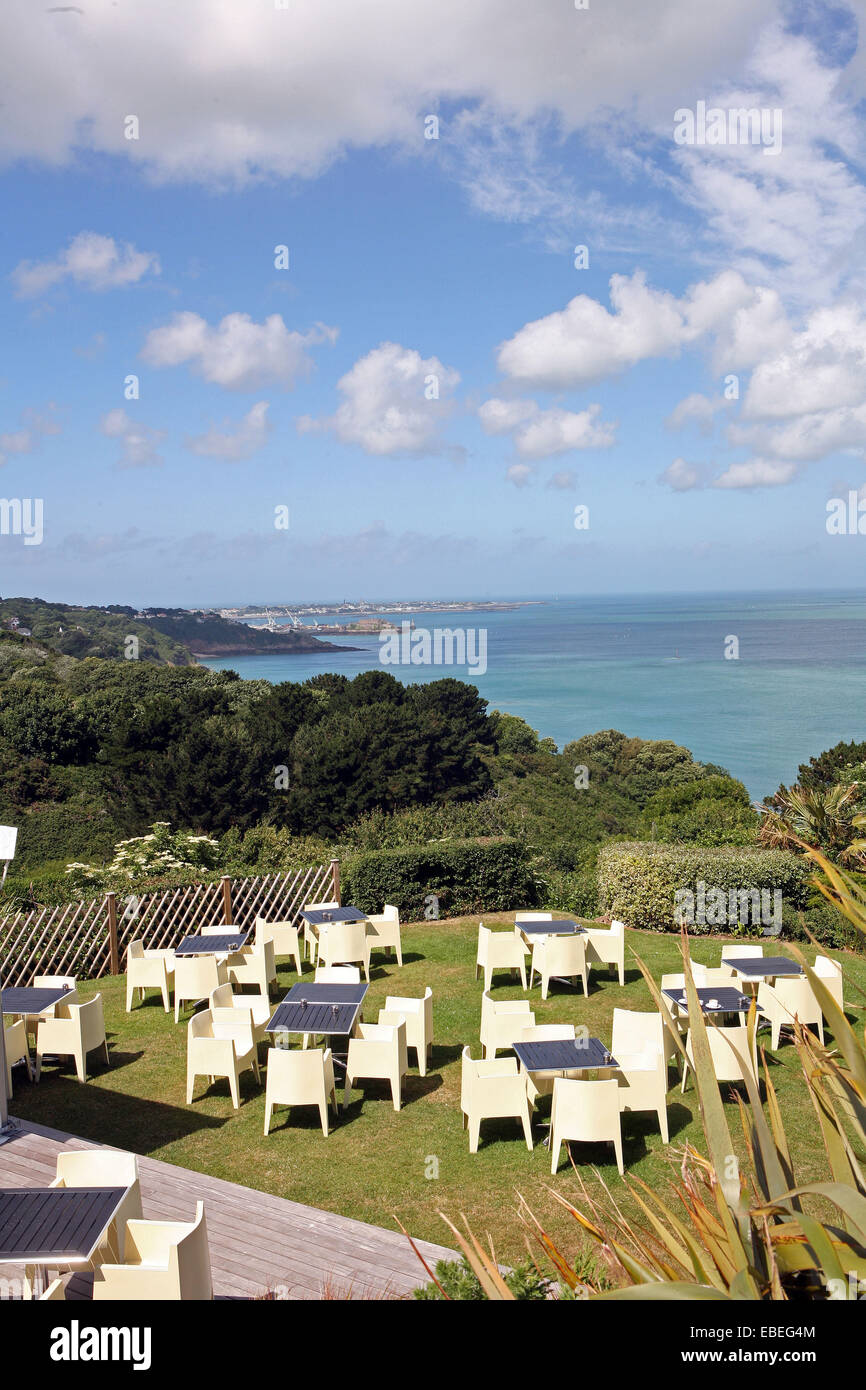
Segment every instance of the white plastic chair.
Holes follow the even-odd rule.
[[[236,1009],[241,1016],[246,1015],[250,1019],[255,1040],[257,1045],[270,1040],[266,1029],[273,1012],[273,1008],[267,996],[250,993],[235,995],[230,984],[223,984],[213,990],[209,998],[210,1009]]]
[[[402,1018],[406,1027],[406,1039],[407,1047],[416,1050],[416,1062],[420,1076],[426,1076],[427,1064],[432,1054],[433,1040],[433,990],[428,986],[422,998],[409,997],[387,996],[384,1010],[380,1011],[378,1023],[389,1023],[394,1018]]]
[[[103,1054],[106,1065],[111,1065],[105,1030],[102,995],[98,992],[92,999],[80,1004],[61,1002],[55,1007],[54,1016],[40,1021],[37,1036],[35,1075],[37,1082],[40,1078],[43,1056],[48,1055],[70,1056],[74,1058],[78,1079],[83,1083],[86,1079],[86,1059],[89,1052],[98,1048]]]
[[[586,958],[588,967],[604,965],[613,966],[617,968],[620,987],[624,985],[624,972],[625,926],[621,921],[613,920],[609,929],[593,927],[588,928],[583,938],[586,944]]]
[[[841,965],[835,961],[823,955],[818,955],[815,960],[813,970],[833,997],[840,1010],[844,1009],[843,996],[843,977]]]
[[[187,1065],[187,1105],[192,1103],[195,1080],[198,1075],[206,1075],[212,1083],[217,1076],[228,1079],[234,1109],[239,1109],[239,1073],[246,1069],[251,1069],[258,1083],[260,1079],[256,1042],[253,1034],[252,1021],[233,1008],[206,1009],[190,1018],[188,1026]]]
[[[299,927],[286,920],[270,922],[257,915],[255,923],[255,943],[260,946],[269,941],[273,943],[275,959],[289,957],[294,961],[295,969],[299,976],[303,973]]]
[[[531,982],[535,972],[540,973],[542,999],[547,1000],[551,978],[581,979],[583,986],[584,996],[588,996],[588,974],[585,938],[581,935],[568,936],[562,935],[552,935],[537,943],[533,951],[531,974]]]
[[[469,1128],[469,1153],[477,1154],[482,1120],[496,1118],[516,1118],[521,1122],[528,1151],[532,1151],[531,1108],[526,1074],[519,1072],[516,1058],[477,1060],[471,1058],[469,1046],[465,1046],[462,1053],[461,1104],[464,1129]]]
[[[157,1300],[207,1301],[213,1298],[212,1280],[204,1205],[200,1200],[196,1206],[196,1217],[193,1223],[137,1221],[127,1223],[125,1263],[114,1265],[104,1264],[94,1273],[93,1301],[132,1301],[144,1303]]]
[[[661,1016],[655,1012],[638,1012],[614,1008],[611,1051],[619,1066],[619,1102],[621,1112],[629,1111],[636,1112],[655,1111],[658,1117],[662,1139],[666,1145],[669,1141],[669,1133],[667,1107],[667,1063],[664,1050],[664,1025]]]
[[[360,921],[324,923],[319,929],[318,950],[318,960],[326,967],[359,963],[363,966],[366,980],[370,980],[370,948],[371,938],[368,933],[366,920]]]
[[[748,1028],[743,1026],[720,1027],[711,1025],[706,1028],[716,1080],[721,1083],[745,1083],[740,1063],[747,1067],[757,1087],[758,1080],[756,1048],[750,1051],[748,1043]],[[683,1068],[682,1091],[685,1093],[689,1070],[694,1068],[691,1029],[686,1040],[687,1058]]]
[[[390,1081],[394,1110],[399,1111],[401,1104],[401,1090],[402,1078],[408,1073],[408,1064],[405,1022],[401,1019],[397,1024],[389,1025],[358,1023],[356,1034],[349,1041],[346,1069],[344,1106],[348,1105],[352,1083],[357,1079],[381,1079]]]
[[[273,1110],[277,1104],[290,1107],[314,1105],[318,1107],[324,1136],[328,1138],[328,1102],[332,1103],[335,1113],[339,1114],[334,1068],[331,1049],[314,1049],[306,1051],[272,1048],[268,1051],[265,1102],[264,1136],[269,1134]]]
[[[741,944],[734,942],[723,945],[721,952],[721,962],[732,959],[750,959],[763,958],[764,948],[762,944]]]
[[[371,950],[383,950],[388,954],[395,951],[399,967],[403,964],[399,914],[398,908],[391,904],[385,904],[382,914],[370,914],[367,920],[374,930],[370,942]]]
[[[20,1061],[24,1062],[28,1080],[32,1081],[33,1077],[24,1018],[20,1018],[12,1022],[6,1022],[4,1030],[4,1036],[6,1059],[6,1080],[7,1096],[10,1100],[13,1094],[12,1081],[12,1067]],[[2,1023],[2,1015],[0,1015],[0,1023]]]
[[[525,1029],[534,1025],[535,1016],[527,999],[500,1001],[494,1001],[486,989],[482,996],[480,1039],[484,1059],[495,1058],[498,1050],[509,1049]]]
[[[33,982],[33,988],[66,989],[70,992],[64,1002],[71,1003],[79,1002],[77,991],[77,980],[75,975],[44,975],[34,975]],[[30,1014],[25,1017],[25,1026],[29,1037],[35,1039],[40,1019],[54,1017],[55,1005],[39,1014]]]
[[[558,1167],[562,1144],[572,1142],[596,1143],[604,1141],[613,1142],[619,1174],[624,1174],[620,1111],[619,1085],[616,1079],[594,1081],[560,1078],[554,1081],[551,1115],[551,1173],[555,1175]]]
[[[313,927],[304,919],[303,928],[303,939],[306,946],[309,960],[315,964],[317,958],[318,942],[317,929]],[[333,911],[340,907],[340,903],[336,900],[309,902],[304,905],[304,911]]]
[[[514,1040],[520,1042],[537,1042],[567,1040],[574,1040],[576,1036],[575,1025],[551,1023],[526,1027]],[[530,1100],[534,1106],[540,1097],[552,1094],[556,1073],[526,1073]],[[521,1072],[525,1070],[521,1065]]]
[[[137,1159],[136,1154],[110,1149],[92,1149],[88,1150],[60,1152],[56,1159],[56,1177],[50,1186],[60,1188],[124,1188],[128,1190],[119,1207],[91,1264],[94,1268],[107,1259],[122,1263],[125,1256],[126,1221],[142,1218],[142,1206]]]
[[[529,950],[514,930],[493,932],[480,923],[479,928],[475,975],[476,981],[482,972],[485,992],[490,990],[494,970],[506,969],[519,971],[523,988],[526,989],[526,976],[525,959]]]
[[[142,939],[136,939],[129,943],[126,964],[126,1012],[131,1012],[134,992],[138,990],[140,1002],[144,1000],[146,988],[160,989],[165,1013],[170,1012],[171,1006],[170,994],[174,978],[174,959],[167,956],[147,957]]]
[[[225,962],[220,962],[213,956],[177,956],[175,963],[174,998],[174,1010],[175,1022],[179,1022],[179,1013],[182,1004],[192,1003],[196,1004],[210,995],[220,984],[229,983]]]
[[[806,977],[798,978],[777,977],[774,986],[765,981],[760,983],[757,996],[758,1008],[769,1021],[771,1026],[771,1050],[775,1051],[779,1046],[782,1027],[793,1027],[795,1018],[804,1026],[814,1027],[817,1031],[822,1045],[824,1041],[823,1014],[810,982]]]
[[[253,985],[260,994],[267,997],[271,986],[276,984],[277,980],[274,943],[271,939],[264,942],[243,947],[240,951],[230,956],[226,964],[229,982],[235,985]]]
[[[332,983],[359,984],[361,980],[360,967],[352,965],[343,965],[339,966],[316,966],[314,978],[314,983]]]

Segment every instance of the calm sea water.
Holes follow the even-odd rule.
[[[334,642],[363,648],[355,652],[226,658],[205,663],[215,669],[234,669],[245,679],[302,681],[321,672],[340,672],[350,677],[368,669],[384,669],[406,681],[432,680],[447,675],[470,680],[493,707],[518,715],[559,745],[599,729],[612,728],[645,738],[666,738],[688,747],[697,759],[722,764],[758,798],[793,780],[799,764],[842,739],[866,739],[866,593],[798,593],[588,598],[559,600],[504,613],[413,614],[417,628],[463,627],[487,630],[487,671],[475,676],[464,667],[382,666],[378,637],[336,638]],[[739,658],[727,660],[724,654],[728,638],[738,638]]]

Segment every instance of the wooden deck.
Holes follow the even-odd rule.
[[[215,1298],[250,1299],[278,1289],[280,1298],[303,1300],[323,1298],[404,1298],[427,1279],[424,1269],[405,1237],[400,1233],[327,1212],[143,1156],[138,1157],[144,1219],[192,1220],[198,1198],[205,1202]],[[47,1186],[54,1177],[58,1152],[102,1147],[74,1136],[18,1120],[15,1136],[0,1146],[0,1187]],[[91,1276],[75,1275],[67,1286],[67,1298],[90,1298]],[[438,1245],[417,1242],[431,1267],[440,1258],[454,1258],[454,1252]],[[0,1278],[12,1279],[19,1272],[9,1265],[0,1269]]]

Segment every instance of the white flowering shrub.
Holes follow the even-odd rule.
[[[80,897],[116,882],[132,884],[195,869],[209,871],[216,867],[220,849],[219,842],[208,835],[195,835],[185,831],[173,831],[168,821],[153,824],[148,835],[132,838],[115,844],[113,861],[103,869],[88,864],[72,863],[67,865],[66,872],[74,892]]]

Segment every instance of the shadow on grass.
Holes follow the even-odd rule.
[[[341,1109],[341,1122],[346,1122],[360,1116],[365,1103],[383,1101],[392,1104],[392,1097],[390,1081],[379,1078],[367,1078],[359,1077],[352,1084],[350,1095],[356,1097]],[[443,1082],[441,1076],[429,1073],[425,1076],[410,1075],[403,1080],[401,1091],[401,1111],[432,1094],[442,1086]],[[341,1099],[344,1094],[344,1086],[338,1085],[338,1093]]]
[[[11,1108],[16,1117],[98,1143],[144,1154],[149,1154],[201,1130],[221,1127],[230,1117],[220,1118],[199,1114],[192,1108],[181,1107],[132,1095],[91,1084],[78,1082],[74,1075],[52,1070],[44,1073],[39,1085],[17,1088]],[[99,1075],[105,1075],[109,1069],[99,1068]]]

